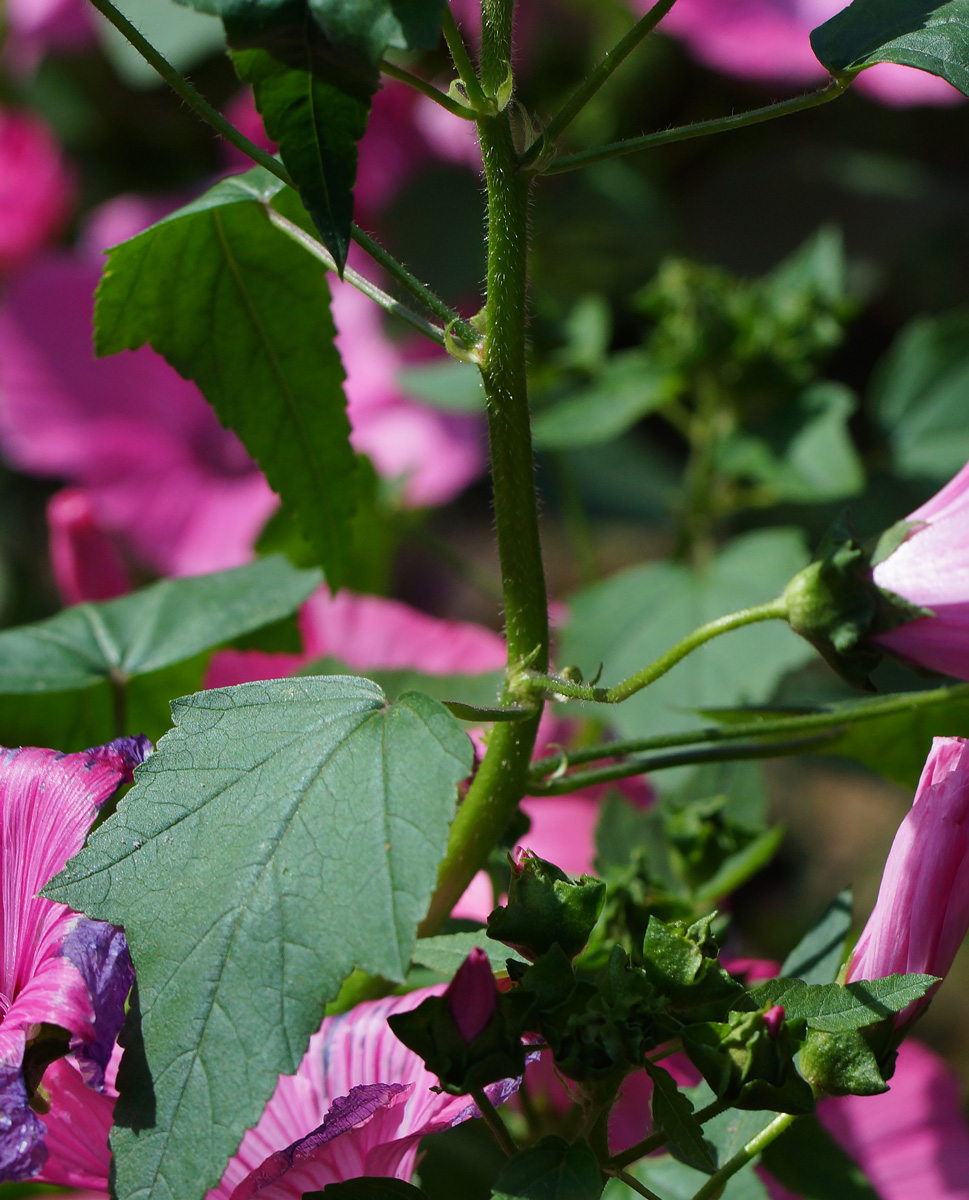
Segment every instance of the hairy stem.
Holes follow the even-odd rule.
[[[565,759],[568,766],[660,749],[788,735],[796,737],[817,733],[837,736],[852,724],[894,715],[915,714],[922,709],[969,699],[969,683],[925,691],[897,694],[823,711],[751,720],[739,723],[652,737],[617,741],[579,748],[569,752]],[[563,755],[536,760],[531,766],[531,776],[536,780],[563,768]]]
[[[787,619],[787,603],[782,597],[773,601],[718,618],[693,631],[652,663],[633,675],[610,688],[583,685],[555,676],[528,675],[521,683],[522,688],[530,691],[551,692],[564,697],[609,704],[622,702],[657,680],[695,649],[716,637],[739,628],[767,620]]]
[[[526,364],[527,181],[518,170],[508,113],[502,112],[478,120],[488,195],[487,329],[480,365],[487,405],[495,521],[505,614],[509,669],[519,670],[526,662],[540,672],[548,670],[547,598],[541,549],[527,395]],[[487,752],[452,825],[447,851],[439,869],[438,886],[420,932],[424,936],[438,929],[501,835],[523,794],[540,714],[539,704],[529,716],[495,725],[490,734]],[[512,0],[482,0],[482,58],[486,90],[500,86],[510,54]],[[513,703],[517,698],[506,684],[501,702]]]
[[[472,106],[481,111],[486,111],[489,106],[478,79],[463,39],[450,8],[446,5],[443,18],[443,32],[450,55]]]
[[[543,169],[544,174],[555,174],[570,171],[647,148],[741,128],[818,106],[833,100],[842,94],[850,84],[851,78],[837,78],[819,91],[738,114],[660,131],[556,158]]]
[[[380,71],[389,77],[406,84],[427,97],[450,113],[466,120],[475,120],[477,116],[475,110],[457,101],[427,81],[384,58],[380,64]]]

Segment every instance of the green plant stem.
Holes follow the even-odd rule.
[[[543,144],[554,143],[607,81],[626,58],[644,39],[673,6],[675,0],[659,0],[610,51],[570,97],[544,130],[544,138],[539,138],[520,159],[523,166],[530,165],[538,155]]]
[[[648,1200],[662,1200],[664,1199],[654,1192],[639,1181],[633,1176],[627,1172],[619,1168],[606,1168],[606,1173],[618,1179],[624,1183],[631,1189]]]
[[[669,1141],[669,1134],[661,1130],[608,1160],[607,1166],[619,1168],[623,1168],[660,1148]],[[729,1102],[717,1099],[694,1114],[697,1122],[701,1125],[730,1108]]]
[[[289,187],[295,186],[287,169],[280,161],[247,138],[206,101],[196,89],[157,51],[109,0],[90,0],[96,8],[126,38],[196,114],[229,142]],[[473,347],[479,337],[477,331],[372,238],[355,225],[351,228],[353,240],[430,311],[447,325],[453,327],[469,347]],[[358,281],[364,278],[354,273]],[[368,281],[369,287],[379,290]]]
[[[756,720],[666,735],[610,742],[576,749],[564,756],[564,761],[574,765],[633,754],[645,751],[737,740],[743,738],[760,738],[817,733],[839,734],[841,730],[855,723],[900,714],[915,714],[921,709],[960,700],[969,700],[969,683],[925,691],[891,695],[836,709]],[[562,768],[563,754],[536,760],[531,764],[532,778],[540,778]]]
[[[449,6],[445,5],[442,28],[448,49],[471,105],[482,112],[487,111],[490,107],[479,82],[465,44]]]
[[[652,663],[633,675],[610,688],[578,684],[562,677],[530,674],[521,681],[522,690],[552,692],[559,696],[601,703],[614,704],[622,702],[657,680],[695,649],[716,637],[739,628],[768,620],[787,619],[787,605],[783,598],[718,618],[693,631]]]
[[[691,1200],[713,1200],[720,1195],[722,1188],[729,1179],[760,1153],[796,1120],[796,1116],[789,1114],[779,1114],[768,1126],[744,1145],[745,1146],[708,1179],[693,1196]]]
[[[610,766],[567,774],[544,782],[527,784],[527,794],[537,796],[563,795],[592,786],[674,767],[771,758],[815,752],[844,733],[843,727],[831,731],[786,741],[755,742],[696,748],[628,759]]]
[[[390,314],[397,317],[440,346],[446,346],[445,331],[422,317],[348,266],[344,271],[344,280],[366,295]],[[331,270],[338,270],[335,261],[325,246],[279,213],[269,205],[265,205],[270,222]]]
[[[539,529],[526,380],[526,280],[528,232],[528,182],[517,169],[511,126],[507,111],[478,120],[488,195],[487,331],[480,366],[486,400],[491,457],[495,524],[504,604],[509,668],[520,671],[525,661],[546,672],[548,661],[547,601]],[[437,888],[419,934],[425,937],[439,928],[503,832],[524,791],[540,713],[540,704],[529,717],[497,724],[489,734],[488,749],[453,822],[445,856],[439,868]],[[482,63],[490,66],[483,83],[490,88],[510,56],[512,0],[482,0]],[[500,702],[513,705],[519,698],[506,683]]]
[[[416,90],[450,113],[466,120],[475,120],[478,114],[475,110],[457,101],[427,81],[384,58],[380,63],[380,71],[391,78],[404,83]]]
[[[833,100],[842,94],[850,84],[851,78],[834,79],[824,88],[816,92],[738,114],[660,131],[568,155],[556,157],[543,170],[543,174],[557,174],[589,166],[599,162],[652,147],[734,130],[815,107]]]
[[[510,1158],[514,1157],[518,1152],[518,1148],[515,1142],[496,1109],[482,1087],[471,1089],[470,1094],[483,1118],[505,1155]]]

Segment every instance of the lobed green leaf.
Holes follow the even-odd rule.
[[[112,249],[97,295],[95,318],[97,353],[104,355],[150,343],[183,377],[195,380],[225,426],[234,429],[273,487],[294,512],[325,568],[331,586],[339,586],[347,559],[355,494],[356,461],[351,447],[342,386],[344,375],[336,347],[326,279],[317,262],[269,221],[268,204],[283,186],[260,167],[223,183],[134,238]]]
[[[785,1009],[786,1020],[805,1018],[810,1028],[829,1033],[842,1033],[873,1024],[892,1014],[899,1012],[924,995],[938,980],[934,976],[918,974],[896,975],[881,979],[858,981],[847,984],[807,984],[797,979],[782,979],[770,980],[749,991],[750,997],[758,1007],[779,1004]]]
[[[378,686],[360,678],[307,678],[250,684],[192,695],[173,704],[174,727],[137,774],[135,786],[86,847],[48,887],[50,897],[125,927],[138,975],[145,1061],[153,1082],[154,1119],[146,1128],[143,1114],[123,1092],[112,1137],[119,1194],[137,1200],[199,1197],[218,1181],[244,1130],[255,1123],[281,1072],[294,1071],[329,1002],[354,967],[400,982],[407,970],[454,812],[457,784],[472,768],[472,746],[454,719],[431,698],[412,692],[390,707]]]

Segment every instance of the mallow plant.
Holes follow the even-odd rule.
[[[4,739],[57,747],[0,751],[3,982],[0,1022],[0,1181],[51,1182],[134,1200],[420,1199],[422,1138],[479,1121],[501,1161],[486,1183],[495,1198],[582,1200],[638,1194],[650,1200],[894,1195],[881,1129],[904,1129],[911,1195],[963,1196],[969,1143],[944,1066],[906,1038],[947,975],[969,923],[969,689],[957,683],[798,708],[769,707],[782,676],[821,658],[850,685],[870,689],[883,660],[969,680],[969,466],[902,522],[865,542],[840,518],[810,555],[800,533],[752,524],[770,506],[840,501],[863,491],[864,473],[848,432],[854,398],[817,374],[852,316],[837,237],[824,231],[758,281],[670,257],[629,306],[645,319],[642,345],[611,357],[573,350],[571,383],[535,374],[535,422],[529,396],[530,216],[543,202],[543,180],[682,140],[723,134],[835,101],[878,63],[919,70],[969,95],[968,0],[856,0],[810,33],[824,86],[794,98],[600,145],[581,145],[582,114],[677,7],[657,0],[552,114],[527,110],[516,89],[515,0],[189,0],[188,7],[220,18],[234,71],[251,87],[263,130],[236,128],[107,0],[90,1],[195,112],[253,163],[107,249],[93,317],[96,352],[122,365],[109,392],[83,370],[82,406],[60,376],[36,383],[57,270],[39,290],[12,276],[1,325],[0,440],[13,463],[72,482],[49,506],[53,570],[68,606],[52,618],[0,632],[0,719]],[[844,754],[909,786],[915,800],[896,837],[875,908],[854,947],[850,898],[839,896],[780,965],[741,958],[728,897],[774,856],[783,833],[704,771],[814,751]],[[503,635],[359,594],[361,551],[397,499],[395,516],[451,496],[484,468],[474,417],[415,416],[387,395],[405,352],[362,335],[386,315],[437,357],[429,367],[486,419]],[[671,493],[676,556],[583,588],[551,625],[533,454],[616,437],[646,416],[680,438],[686,469]],[[413,137],[415,156],[435,141],[467,165],[479,146],[486,201],[486,276],[480,308],[455,309],[353,220],[357,157],[382,79],[407,90],[401,121],[429,108],[460,134]],[[165,484],[176,495],[180,539],[154,500]],[[447,53],[447,79],[421,73],[429,52]],[[135,453],[131,443],[168,419],[168,436]],[[134,589],[134,565],[174,576]]]

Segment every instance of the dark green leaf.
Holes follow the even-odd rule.
[[[482,931],[437,936],[418,940],[414,950],[413,961],[448,977],[453,976],[473,948],[482,949],[487,955],[494,971],[505,971],[507,958],[524,961],[517,952],[506,946],[499,946]]]
[[[198,200],[111,251],[96,305],[96,344],[99,355],[150,344],[185,377],[195,380],[223,423],[235,430],[288,506],[293,509],[326,570],[330,585],[338,587],[347,556],[356,464],[351,448],[342,385],[344,375],[335,346],[325,275],[317,262],[268,220],[268,203],[280,189],[280,182],[259,168],[218,184]]]
[[[533,436],[536,449],[552,450],[586,446],[607,441],[619,436],[645,416],[674,398],[682,386],[682,381],[669,371],[652,364],[647,356],[636,350],[612,357],[598,379],[538,414],[533,420]]]
[[[251,35],[247,22],[226,21],[232,60],[240,79],[250,84],[268,136],[279,145],[280,154],[321,237],[342,274],[349,248],[353,213],[353,191],[357,168],[357,144],[366,130],[371,100],[378,83],[377,69],[365,61],[345,60],[335,56],[314,22],[303,12],[290,25]]]
[[[870,395],[876,416],[888,436],[895,470],[900,476],[947,480],[969,459],[969,424],[966,420],[966,397],[969,392],[969,313],[961,311],[938,317],[921,318],[908,325],[899,335],[875,372]]]
[[[353,966],[398,982],[406,973],[453,815],[457,784],[471,769],[471,744],[452,717],[433,700],[412,692],[390,708],[381,690],[367,680],[314,678],[251,684],[193,695],[173,705],[174,728],[139,772],[135,787],[49,889],[63,902],[124,926],[138,971],[145,1051],[155,1088],[156,1124],[135,1133],[125,1097],[118,1104],[113,1142],[119,1194],[158,1198],[199,1195],[216,1183],[244,1130],[256,1121],[281,1072],[293,1072],[329,1001]]]
[[[812,1114],[799,1119],[764,1151],[762,1159],[764,1165],[777,1180],[803,1200],[878,1200],[877,1194],[863,1172],[847,1155]]]
[[[785,832],[783,826],[775,826],[760,833],[745,846],[724,860],[714,875],[695,890],[696,907],[701,910],[729,895],[769,863],[779,848]]]
[[[360,1177],[330,1184],[321,1190],[303,1193],[302,1200],[426,1200],[425,1193],[419,1188],[400,1179],[381,1177]]]
[[[698,572],[673,563],[650,563],[624,572],[570,599],[571,618],[561,637],[560,663],[577,663],[590,678],[602,662],[602,684],[608,687],[648,664],[697,627],[717,617],[776,597],[809,557],[800,534],[787,530],[769,530],[738,537]],[[778,621],[738,630],[701,647],[654,684],[608,713],[622,736],[633,737],[703,725],[699,710],[712,705],[765,701],[785,672],[813,657],[812,649]]]
[[[669,1148],[676,1158],[697,1170],[711,1175],[717,1168],[716,1158],[704,1138],[703,1129],[693,1115],[693,1104],[687,1096],[679,1090],[671,1075],[663,1068],[646,1059],[646,1069],[653,1082],[651,1106],[655,1125],[663,1130],[670,1137]]]
[[[918,68],[946,80],[969,96],[969,0],[855,0],[850,5],[814,31],[811,36],[812,48],[822,64],[835,74],[853,72],[880,62],[898,63]]]
[[[495,1200],[598,1200],[603,1186],[596,1158],[586,1141],[577,1141],[571,1144],[558,1137],[546,1137],[509,1161],[499,1174],[493,1193]]]
[[[830,904],[818,922],[801,940],[784,961],[779,973],[781,977],[798,979],[807,984],[826,984],[834,979],[840,967],[844,952],[845,941],[852,922],[852,895],[850,889],[839,894]]]
[[[805,984],[799,980],[782,979],[770,980],[751,990],[750,995],[757,1007],[778,1004],[784,1006],[786,1019],[806,1018],[810,1027],[823,1032],[840,1033],[864,1027],[902,1010],[925,994],[937,981],[934,976],[916,974],[896,975],[869,981],[858,981],[847,984]]]
[[[204,651],[291,614],[322,580],[319,571],[299,571],[278,555],[236,569],[205,576],[163,580],[117,600],[74,606],[42,622],[0,632],[0,742],[54,744],[63,750],[77,749],[108,740],[117,734],[115,702],[127,708],[122,725],[126,733],[146,732],[157,737],[168,726],[168,700],[199,685],[206,659],[197,657]]]

